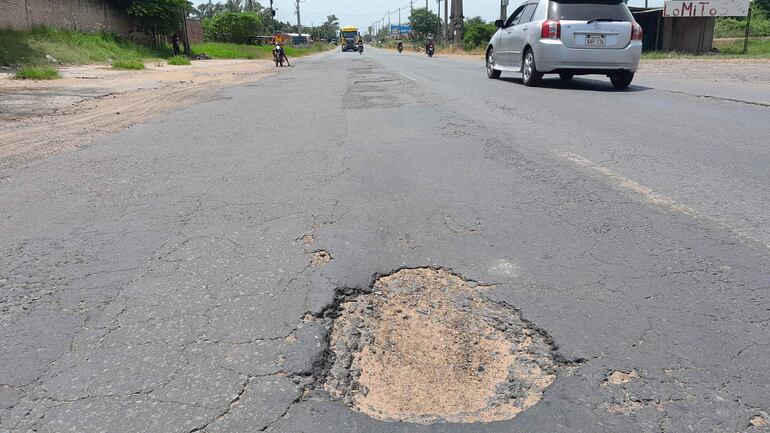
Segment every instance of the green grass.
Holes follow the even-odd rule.
[[[55,69],[49,66],[28,66],[20,69],[15,73],[15,78],[20,79],[43,80],[48,80],[57,79],[61,78],[59,72]]]
[[[144,64],[141,60],[135,59],[117,59],[112,62],[112,66],[114,69],[135,70],[140,70],[145,68]]]
[[[132,59],[162,57],[169,57],[172,51],[167,47],[151,48],[134,42],[122,40],[113,34],[105,33],[83,33],[59,30],[45,27],[39,27],[27,32],[22,32],[5,29],[0,29],[0,65],[9,66],[34,65],[43,65],[47,63],[45,56],[50,55],[60,63],[66,65],[96,63],[103,63],[110,59]]]
[[[714,32],[714,38],[729,38],[744,37],[746,23],[745,18],[719,17],[716,21]],[[752,17],[751,22],[750,35],[756,37],[770,37],[770,20],[758,14]]]
[[[750,38],[748,48],[748,53],[743,54],[743,40],[714,40],[714,47],[717,51],[698,55],[692,53],[670,52],[655,51],[649,52],[642,53],[642,59],[662,59],[685,58],[696,58],[700,59],[711,58],[719,59],[732,58],[770,58],[770,38]]]
[[[190,65],[191,63],[189,59],[183,56],[174,56],[169,59],[167,63],[170,65]]]
[[[263,59],[272,58],[272,46],[267,45],[263,46],[216,42],[205,42],[191,46],[193,55],[205,54],[211,58],[224,59]],[[285,47],[286,53],[289,58],[302,56],[324,51],[331,49],[332,45],[322,44],[315,44],[308,47],[297,48],[289,46]]]

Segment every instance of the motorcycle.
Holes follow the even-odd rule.
[[[434,47],[435,46],[431,45],[427,48],[426,52],[429,57],[432,57],[434,54]]]
[[[275,66],[278,67],[283,67],[284,57],[283,48],[279,46],[275,46],[273,50],[273,57],[275,62]]]
[[[400,43],[397,47],[398,52],[401,53],[403,50],[403,45],[401,44]]]
[[[360,55],[363,54],[364,48],[363,44],[361,44],[360,46],[359,44],[358,50]]]

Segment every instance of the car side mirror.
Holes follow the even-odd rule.
[[[502,28],[504,24],[503,20],[498,19],[497,21],[496,19],[494,23],[497,28]]]

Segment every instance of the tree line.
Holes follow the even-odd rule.
[[[296,32],[296,26],[275,19],[274,13],[255,0],[230,0],[215,3],[211,0],[194,6],[189,0],[107,0],[115,7],[136,19],[140,30],[152,36],[154,41],[159,35],[169,35],[180,31],[184,16],[201,19],[205,38],[209,41],[247,43],[250,37],[269,35],[276,31],[287,32]],[[334,15],[329,15],[324,23],[318,26],[303,27],[303,33],[308,33],[317,39],[330,39],[336,36],[339,29],[339,19]]]

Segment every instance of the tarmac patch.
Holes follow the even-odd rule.
[[[424,424],[443,422],[467,423],[506,420],[535,405],[560,374],[568,373],[572,367],[558,357],[550,337],[522,318],[515,308],[488,300],[483,294],[493,287],[466,280],[443,269],[417,268],[403,270],[376,279],[370,292],[352,294],[341,299],[329,316],[329,346],[322,382],[325,391],[353,409],[382,420],[395,420]]]

